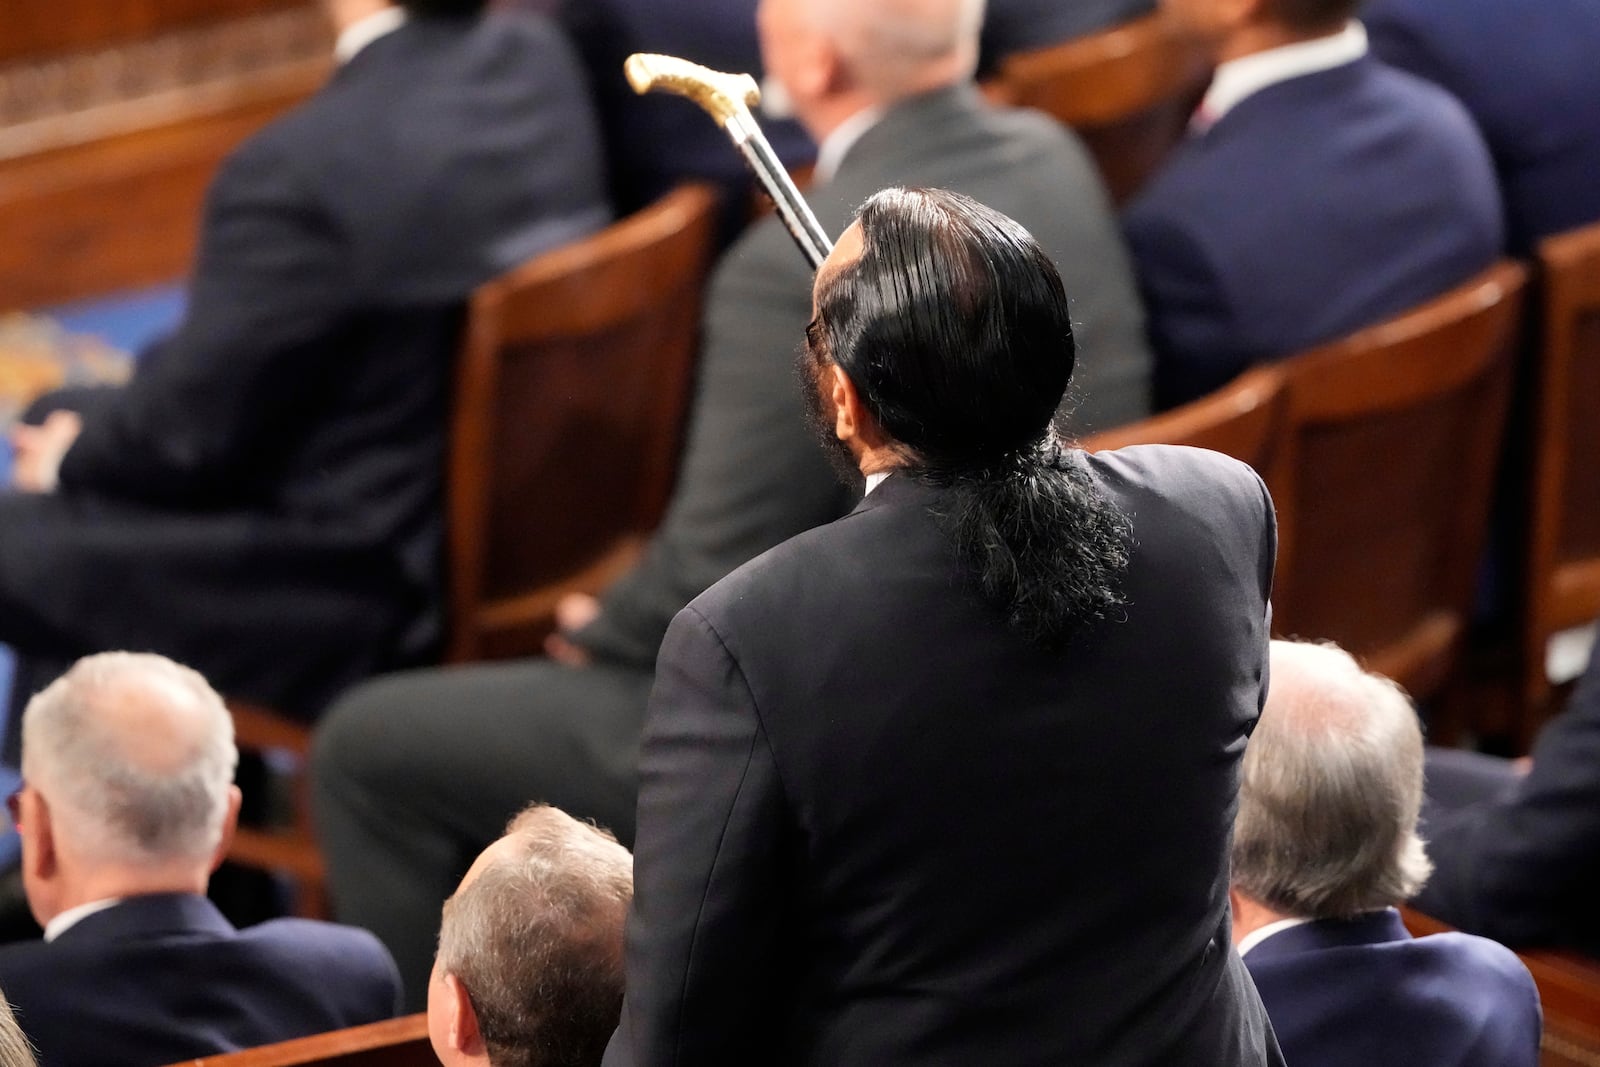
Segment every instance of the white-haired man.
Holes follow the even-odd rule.
[[[1417,717],[1406,695],[1390,680],[1366,672],[1337,647],[1274,641],[1271,653],[1271,684],[1265,710],[1247,748],[1232,853],[1233,936],[1268,1010],[1287,1062],[1298,1067],[1370,1067],[1375,1064],[1414,1064],[1429,1067],[1533,1067],[1538,1063],[1541,1023],[1537,991],[1525,967],[1509,949],[1480,937],[1454,933],[1411,939],[1395,908],[1425,882],[1431,867],[1416,829],[1422,797],[1423,745]]]
[[[13,1000],[22,1026],[49,1067],[145,1067],[373,1021],[394,1015],[401,992],[392,959],[369,933],[324,923],[284,919],[236,931],[203,895],[233,831],[240,798],[232,779],[237,759],[230,717],[222,701],[198,673],[153,654],[106,653],[86,658],[30,702],[23,717],[23,785],[11,803],[21,833],[24,888],[45,940],[0,948],[0,985]]]
[[[339,917],[380,933],[412,987],[428,972],[434,915],[463,868],[523,804],[537,799],[613,828],[625,843],[633,838],[640,730],[660,643],[675,612],[725,575],[779,542],[845,514],[859,496],[839,483],[816,446],[793,365],[811,315],[811,271],[776,218],[750,230],[722,259],[709,290],[694,407],[671,505],[639,564],[600,597],[564,601],[558,663],[541,660],[401,674],[358,687],[338,702],[323,725],[315,762],[319,824],[330,845],[330,876]],[[765,68],[822,146],[812,204],[825,230],[838,235],[860,203],[887,185],[942,187],[968,193],[1025,224],[1058,265],[1071,295],[1082,388],[1072,427],[1112,425],[1147,411],[1148,359],[1130,265],[1095,167],[1074,136],[1041,114],[989,109],[972,83],[982,5],[974,0],[764,0],[759,13]]]
[[[623,928],[632,893],[632,856],[610,834],[547,805],[534,805],[513,819],[505,835],[482,852],[444,907],[436,961],[428,990],[428,1029],[435,1052],[445,1067],[597,1067],[618,1020],[624,991]]]

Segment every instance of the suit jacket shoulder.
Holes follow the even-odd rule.
[[[1244,957],[1289,1063],[1309,1067],[1360,1067],[1374,1063],[1414,1063],[1442,1067],[1537,1067],[1542,1022],[1538,994],[1530,974],[1513,952],[1492,941],[1458,932],[1411,939],[1395,913],[1389,911],[1342,922],[1322,921],[1274,934]]]
[[[133,898],[83,920],[54,942],[0,947],[0,984],[15,1007],[20,1025],[41,1052],[41,1067],[143,1067],[240,1049],[389,1018],[398,1013],[401,986],[393,960],[368,932],[331,924],[282,919],[237,932],[203,897],[180,894]]]

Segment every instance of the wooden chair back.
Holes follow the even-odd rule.
[[[1124,204],[1141,186],[1181,137],[1210,77],[1211,66],[1201,46],[1182,35],[1167,16],[1159,12],[1100,33],[1031,52],[1010,56],[1001,63],[991,95],[1008,104],[1041,109],[1077,131],[1095,158],[1115,202]]]
[[[1531,973],[1538,988],[1544,1016],[1544,1032],[1541,1053],[1541,1067],[1591,1067],[1600,1061],[1600,961],[1568,952],[1539,950],[1517,953]],[[1402,907],[1401,912],[1407,929],[1417,937],[1452,931],[1450,926],[1408,907]]]
[[[1191,445],[1225,453],[1263,471],[1266,466],[1282,414],[1282,374],[1276,366],[1266,365],[1252,369],[1223,388],[1180,407],[1125,426],[1104,430],[1085,439],[1081,444],[1090,451],[1114,449],[1130,445],[1154,443]]]
[[[1280,363],[1284,376],[1285,413],[1282,435],[1265,475],[1280,512],[1279,551],[1273,599],[1280,634],[1335,640],[1423,700],[1439,690],[1452,667],[1470,610],[1487,531],[1490,498],[1503,435],[1526,272],[1521,266],[1504,261],[1450,292],[1406,314]]]
[[[596,592],[630,564],[665,509],[671,490],[689,398],[702,292],[713,255],[717,202],[710,189],[687,186],[591,238],[549,253],[481,287],[471,302],[456,380],[448,489],[449,661],[534,654],[552,625],[553,604],[568,591]]]
[[[420,1013],[377,1023],[335,1031],[232,1053],[184,1060],[168,1067],[439,1067],[428,1037],[426,1015]]]
[[[1530,518],[1523,631],[1524,707],[1534,712],[1547,702],[1551,691],[1545,669],[1545,649],[1552,634],[1600,618],[1600,223],[1544,241],[1539,250],[1543,284],[1543,336],[1537,357],[1535,415],[1532,424]]]

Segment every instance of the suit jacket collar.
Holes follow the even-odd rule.
[[[1364,914],[1348,920],[1318,920],[1280,932],[1259,943],[1250,952],[1249,961],[1254,964],[1260,961],[1327,949],[1357,947],[1405,941],[1412,939],[1397,910],[1391,908]]]
[[[960,125],[970,116],[988,107],[974,83],[963,83],[907,98],[894,105],[856,141],[841,161],[835,178],[851,174],[853,170],[902,150],[907,146],[921,146],[927,141],[926,130],[944,128],[953,123]]]
[[[1191,139],[1206,143],[1225,133],[1247,125],[1259,115],[1271,116],[1276,108],[1287,108],[1292,111],[1316,106],[1340,99],[1372,71],[1378,61],[1368,55],[1342,65],[1302,75],[1270,85],[1253,93],[1233,106],[1221,118]]]
[[[137,940],[189,933],[231,937],[236,930],[207,898],[196,894],[172,893],[131,897],[108,909],[88,916],[61,934],[52,944],[62,945],[91,940],[104,941]]]

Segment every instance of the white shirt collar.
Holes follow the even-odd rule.
[[[52,942],[81,921],[91,916],[121,903],[123,898],[117,897],[90,902],[69,909],[58,914],[47,923],[43,932],[43,941]]]
[[[1242,957],[1262,942],[1276,934],[1313,921],[1306,918],[1288,918],[1271,923],[1256,930],[1242,938],[1237,947],[1238,954]]]
[[[880,471],[867,476],[864,496],[869,494],[886,480],[893,472],[891,471]]]
[[[1351,20],[1339,33],[1262,51],[1223,63],[1218,68],[1196,116],[1196,122],[1203,129],[1215,123],[1249,96],[1278,83],[1352,63],[1368,53],[1367,33],[1361,23]]]
[[[884,117],[884,108],[870,107],[858,112],[843,122],[830,133],[820,145],[814,169],[814,179],[818,184],[831,181],[851,148],[874,126]]]
[[[341,65],[347,63],[366,47],[378,39],[400,28],[407,20],[407,13],[403,8],[392,6],[369,15],[347,26],[337,37],[334,48],[335,59]]]

